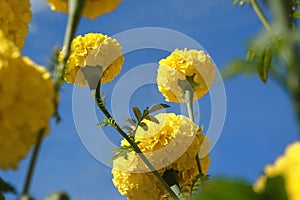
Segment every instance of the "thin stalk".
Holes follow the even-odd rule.
[[[184,91],[185,95],[185,99],[187,107],[189,118],[194,122],[193,106],[193,91],[192,89],[188,89]]]
[[[35,147],[34,148],[30,162],[28,170],[26,176],[25,183],[23,189],[22,195],[28,195],[29,190],[31,183],[32,178],[36,163],[40,149],[43,137],[45,130],[46,129],[42,129],[38,134]]]
[[[117,123],[115,123],[115,128],[122,137],[125,138],[127,142],[131,145],[134,150],[147,166],[151,171],[164,187],[170,195],[174,200],[179,200],[179,198],[177,196],[171,189],[168,185],[155,168],[146,157],[142,152],[135,142],[123,131]],[[101,99],[100,91],[101,83],[101,78],[98,83],[96,91],[91,92],[94,93],[95,93],[95,100],[99,108],[108,119],[113,119],[113,118],[108,111],[104,105]]]
[[[70,54],[71,44],[72,40],[74,37],[76,30],[81,18],[81,16],[85,3],[86,0],[69,0],[68,3],[68,18],[65,32],[64,41],[63,58],[63,62],[59,63],[57,71],[56,84],[57,90],[64,81],[63,82],[63,77],[65,73],[66,64]]]
[[[250,4],[251,4],[255,12],[266,29],[269,31],[271,30],[271,26],[264,13],[258,4],[256,0],[250,0]]]

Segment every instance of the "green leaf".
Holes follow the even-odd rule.
[[[133,107],[133,111],[135,115],[137,120],[140,121],[141,121],[142,117],[142,113],[141,112],[137,107]]]
[[[116,127],[116,122],[113,118],[109,118],[109,119],[104,118],[102,122],[97,124],[97,126],[109,126]]]
[[[235,4],[239,3],[239,0],[233,0],[233,5],[237,5]]]
[[[247,53],[245,60],[245,61],[250,62],[248,61],[253,61],[255,58],[256,53],[254,49],[252,48],[251,47]]]
[[[159,120],[155,117],[153,116],[149,116],[145,117],[145,119],[153,122],[159,124]]]
[[[259,65],[257,67],[257,71],[259,76],[264,83],[266,83],[268,78],[268,73],[271,67],[272,57],[272,52],[271,48],[266,48],[263,53],[260,59]]]
[[[14,187],[8,183],[6,182],[0,177],[0,193],[11,193],[16,194],[16,191]]]
[[[285,182],[284,178],[281,176],[277,176],[273,177],[268,177],[266,181],[265,188],[263,192],[261,194],[264,200],[272,200],[277,199],[284,200],[288,200],[288,196],[286,191]]]
[[[293,17],[299,19],[300,19],[300,11],[296,11],[293,13]]]
[[[116,153],[110,160],[110,162],[112,162],[117,159],[121,157],[125,157],[123,158],[128,159],[128,153],[129,153],[134,150],[132,146],[128,145],[124,145],[119,148],[115,148],[110,151]],[[138,145],[139,143],[140,142],[135,143]]]
[[[32,196],[25,194],[26,195],[22,195],[19,199],[20,200],[35,200]]]
[[[149,115],[149,108],[147,107],[143,112],[143,117],[145,117]]]
[[[137,123],[136,120],[132,119],[129,119],[129,118],[122,121],[127,122],[133,125],[134,126],[136,126]]]
[[[160,103],[162,104],[157,104],[151,107],[149,111],[149,113],[151,113],[161,110],[165,108],[169,108],[170,106],[167,104],[166,104]]]
[[[57,191],[59,192],[55,192],[51,194],[46,196],[45,200],[68,200],[70,199],[68,195],[63,191]]]
[[[132,127],[128,126],[124,126],[121,128],[128,130],[129,132],[133,132],[134,131]]]
[[[146,123],[145,122],[141,122],[140,124],[139,122],[139,126],[142,128],[143,128],[144,131],[147,131],[148,129],[148,127]]]
[[[261,198],[252,190],[252,186],[247,185],[244,181],[238,180],[231,180],[223,178],[221,179],[213,180],[209,181],[202,185],[202,189],[200,193],[193,198],[193,200],[260,200]]]
[[[221,70],[221,72],[223,79],[225,79],[233,77],[241,74],[254,75],[256,71],[256,65],[252,63],[246,62],[242,60],[234,60],[236,61],[232,61],[231,63]]]

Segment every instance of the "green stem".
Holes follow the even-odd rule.
[[[46,129],[42,129],[38,134],[35,147],[34,148],[30,162],[26,177],[25,182],[23,189],[22,195],[28,195],[29,190],[31,183],[32,178],[36,163],[40,149],[40,148],[42,141],[45,130]]]
[[[69,0],[68,3],[68,17],[66,29],[64,39],[64,48],[62,54],[63,52],[63,60],[58,66],[56,78],[56,88],[58,91],[60,86],[64,81],[64,77],[66,66],[66,64],[70,54],[71,46],[72,38],[73,40],[78,25],[80,21],[82,12],[84,7],[85,3],[86,0]]]
[[[189,118],[194,122],[193,106],[193,91],[192,89],[188,89],[184,91],[185,95],[185,99],[187,107]]]
[[[142,152],[136,143],[123,131],[117,123],[115,123],[115,128],[122,137],[131,145],[134,150],[143,161],[164,187],[170,195],[174,200],[179,200],[179,198],[177,196],[171,189],[152,164],[150,162]],[[101,85],[101,78],[98,83],[96,91],[92,91],[92,93],[95,93],[95,100],[99,108],[108,119],[113,119],[113,118],[108,111],[104,105],[104,104],[101,99],[100,91]]]
[[[271,30],[271,28],[270,24],[262,10],[258,4],[256,0],[250,0],[250,4],[251,4],[255,12],[261,21],[265,28],[269,31]]]

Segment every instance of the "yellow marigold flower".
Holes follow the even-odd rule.
[[[163,113],[155,116],[159,121],[159,124],[147,120],[143,121],[148,125],[148,130],[146,131],[139,127],[136,133],[136,141],[141,143],[137,144],[141,150],[162,176],[167,170],[174,169],[172,170],[178,171],[179,182],[180,186],[191,183],[192,179],[199,174],[195,157],[200,152],[203,157],[200,159],[202,171],[206,175],[210,163],[208,154],[209,144],[208,140],[196,124],[195,124],[187,117],[180,115],[176,116],[173,112],[168,114]],[[126,196],[130,200],[152,199],[157,200],[162,199],[165,194],[167,193],[161,184],[145,165],[138,155],[132,152],[128,156],[128,160],[121,157],[115,160],[114,159],[112,173],[114,177],[113,182],[121,194]],[[120,145],[128,145],[127,141],[123,140]]]
[[[300,195],[300,141],[298,141],[294,143],[289,145],[286,149],[284,155],[277,158],[277,159],[273,165],[267,165],[264,170],[265,175],[259,178],[256,182],[254,186],[254,190],[258,192],[263,191],[264,189],[264,185],[267,177],[273,177],[278,175],[282,175],[283,176],[285,180],[285,184],[289,200],[298,200]]]
[[[101,84],[106,84],[104,83],[110,82],[120,73],[124,59],[122,55],[121,48],[120,44],[114,39],[106,35],[99,34],[95,33],[89,33],[83,36],[78,36],[72,41],[71,48],[71,53],[69,58],[67,62],[67,67],[65,73],[65,80],[70,83],[74,83],[79,86],[87,86],[88,84],[82,71],[83,67],[89,66],[93,67],[100,66],[104,72],[101,79]]]
[[[23,46],[25,42],[25,38],[28,32],[28,25],[31,19],[32,15],[31,11],[30,10],[30,0],[0,0],[0,6],[1,10],[0,15],[0,28],[5,36],[7,38],[14,42],[17,47],[21,49]]]
[[[185,102],[184,89],[178,84],[183,81],[187,81],[193,87],[194,91],[194,101],[206,94],[213,83],[215,72],[215,65],[212,61],[209,55],[207,55],[204,51],[200,50],[186,50],[188,49],[180,50],[176,49],[175,51],[171,53],[168,57],[159,61],[159,65],[157,77],[157,82],[159,91],[161,92],[166,99],[166,101],[175,102]]]
[[[31,147],[36,141],[39,131],[44,128],[48,129],[48,121],[54,112],[54,104],[53,104],[55,92],[49,73],[44,68],[33,63],[29,58],[21,56],[13,42],[5,38],[3,33],[0,30],[0,117],[0,168],[6,170],[10,168],[16,169],[19,161],[25,157],[29,151]]]
[[[90,19],[93,19],[102,15],[110,12],[116,9],[118,5],[122,0],[86,0],[86,4],[82,15]],[[68,10],[68,0],[46,0],[49,4],[52,10],[59,12],[65,12],[65,14]]]

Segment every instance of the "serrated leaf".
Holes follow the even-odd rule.
[[[0,193],[11,193],[16,194],[16,191],[14,187],[8,183],[6,182],[0,177]]]
[[[263,53],[260,59],[259,65],[257,67],[257,71],[259,76],[264,83],[266,83],[268,78],[268,73],[271,67],[272,57],[272,52],[271,48],[266,48]]]
[[[300,19],[300,11],[296,11],[293,13],[293,17],[299,19]]]
[[[159,120],[155,117],[153,116],[149,116],[145,117],[145,119],[153,122],[159,124]]]
[[[122,121],[127,122],[133,125],[134,126],[136,126],[136,122],[137,124],[136,120],[132,119],[129,119],[129,118]]]
[[[142,129],[143,128],[144,131],[147,131],[148,129],[148,127],[146,123],[144,122],[140,122],[139,125]]]
[[[166,104],[160,103],[162,104],[157,104],[153,106],[149,109],[149,113],[151,113],[161,110],[165,108],[167,108],[171,107],[167,104]]]
[[[141,112],[137,107],[133,107],[133,111],[135,115],[137,120],[140,121],[141,121],[142,117],[142,113]]]

